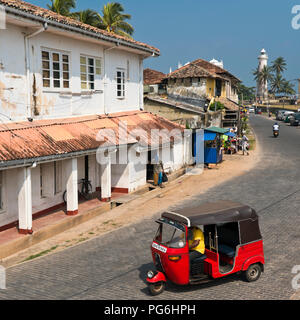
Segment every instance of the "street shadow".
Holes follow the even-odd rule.
[[[220,286],[236,281],[244,281],[240,274],[233,274],[223,278],[217,279],[212,279],[211,282],[201,284],[191,285],[177,285],[169,281],[167,282],[165,290],[166,292],[175,293],[187,293],[197,291],[203,289],[207,289]],[[146,286],[142,289],[140,291],[147,296],[151,296],[148,289],[146,278],[148,270],[155,270],[155,267],[153,263],[142,264],[138,269],[139,271],[139,276]],[[163,297],[163,292],[162,295]]]
[[[216,288],[220,286],[224,285],[237,281],[242,281],[242,278],[236,274],[232,275],[230,275],[223,278],[217,279],[213,279],[209,282],[201,284],[189,285],[182,286],[174,284],[175,283],[168,282],[166,289],[167,292],[176,293],[188,293],[196,291],[201,290],[212,288]]]
[[[147,277],[147,272],[151,270],[155,271],[155,267],[153,263],[153,262],[145,264],[144,264],[138,268],[139,273],[139,277],[146,285],[147,283],[146,279]]]

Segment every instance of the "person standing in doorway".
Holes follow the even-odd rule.
[[[157,162],[159,163],[154,164],[154,185],[157,186],[161,186],[159,187],[164,188],[163,181],[163,174],[164,170],[162,161]]]

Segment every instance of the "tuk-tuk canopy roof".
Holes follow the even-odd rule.
[[[253,220],[257,220],[258,217],[255,211],[250,206],[244,205],[240,203],[229,201],[221,201],[213,203],[208,203],[195,207],[176,210],[163,213],[162,217],[186,224],[189,227],[203,225],[210,225],[226,223],[233,222],[237,222],[250,219]]]

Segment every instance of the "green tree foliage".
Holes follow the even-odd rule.
[[[100,23],[100,20],[97,12],[93,10],[89,9],[86,9],[72,14],[71,17],[81,22],[95,27],[99,27]]]
[[[133,27],[125,20],[131,19],[131,15],[124,13],[124,7],[119,3],[113,2],[111,3],[107,3],[107,5],[104,5],[100,15],[99,13],[98,15],[100,22],[99,27],[106,30],[106,31],[115,33],[119,35],[131,38],[134,31]]]
[[[240,101],[244,100],[251,101],[255,100],[255,94],[256,88],[254,87],[248,87],[246,86],[241,83],[239,83],[237,89],[239,100]]]
[[[51,5],[47,4],[48,9],[61,15],[68,16],[72,15],[71,14],[70,10],[76,8],[76,0],[51,0]]]
[[[264,69],[260,71],[258,69],[253,72],[254,78],[257,81],[261,83],[265,83],[265,81],[268,81],[270,88],[271,93],[279,95],[280,94],[291,95],[295,94],[294,86],[281,75],[287,68],[287,63],[283,57],[279,57],[273,61],[271,67],[264,67]]]
[[[272,68],[267,66],[264,66],[262,70],[260,72],[259,69],[257,69],[253,72],[254,78],[257,81],[262,84],[268,81],[272,81],[273,77],[272,70]]]
[[[287,65],[285,59],[283,57],[279,57],[274,61],[272,63],[272,67],[271,65],[272,71],[274,71],[276,75],[277,76],[281,74],[287,69]]]
[[[212,103],[210,107],[211,112],[212,111],[216,111],[215,110],[217,111],[225,109],[225,107],[221,102],[217,101],[217,102]]]
[[[48,4],[47,7],[52,11],[62,15],[70,17],[76,20],[89,25],[126,37],[130,38],[134,32],[134,28],[126,20],[131,20],[131,15],[124,13],[124,7],[120,3],[114,2],[110,2],[103,6],[101,13],[88,9],[76,12],[71,12],[71,9],[76,9],[76,0],[51,0],[51,5]]]

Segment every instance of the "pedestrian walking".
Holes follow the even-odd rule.
[[[242,138],[242,148],[243,154],[244,156],[246,152],[247,154],[248,156],[249,154],[249,150],[248,152],[249,144],[249,140],[245,134],[244,134]]]

